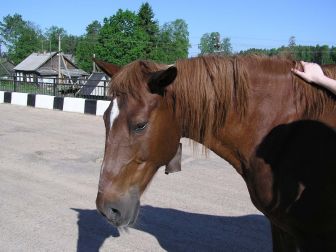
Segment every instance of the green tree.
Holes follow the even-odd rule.
[[[205,33],[201,38],[200,43],[198,47],[201,51],[200,55],[210,54],[215,53],[225,55],[231,55],[232,53],[232,48],[230,38],[225,37],[222,41],[220,38],[220,34],[217,32],[212,32],[210,33]]]
[[[167,64],[174,63],[177,59],[188,58],[188,50],[190,46],[189,41],[189,37],[188,26],[186,22],[182,19],[178,19],[172,22],[166,23],[162,26],[160,32],[160,36],[158,44],[156,48],[156,52],[158,60],[163,63],[169,63]]]
[[[31,54],[31,53],[40,51],[42,38],[40,34],[32,28],[28,28],[24,30],[19,38],[16,42],[14,46],[9,48],[8,51],[8,55],[10,59],[11,60],[16,64],[20,63],[23,60]]]
[[[295,36],[291,36],[289,39],[288,46],[290,48],[297,46],[296,45],[296,40]]]
[[[220,44],[219,38],[220,34],[217,32],[210,32],[212,33],[207,33],[203,34],[200,40],[200,44],[198,46],[201,52],[200,54],[202,55],[214,53],[218,48],[219,50]]]
[[[138,15],[128,10],[124,11],[119,9],[116,14],[109,18],[104,18],[104,23],[100,31],[98,39],[97,51],[98,57],[109,62],[119,65],[124,65],[132,61],[137,59],[144,58],[145,56],[146,41],[147,35],[141,27],[139,27],[139,20]]]
[[[64,28],[56,26],[51,26],[51,27],[47,29],[45,33],[46,42],[46,49],[49,51],[58,51],[59,34],[61,38],[61,51],[67,54],[75,54],[77,45],[78,45],[80,37],[72,35],[68,35],[68,34]]]
[[[44,32],[45,37],[48,42],[48,51],[57,52],[58,50],[58,48],[59,34],[61,37],[62,38],[67,35],[67,33],[64,28],[63,28],[56,26],[51,26],[50,28],[46,29],[45,34]]]
[[[42,45],[42,35],[40,29],[32,23],[27,21],[23,20],[21,15],[17,14],[12,15],[14,16],[9,15],[5,16],[0,24],[0,37],[1,43],[5,45],[7,49],[7,54],[9,59],[16,64],[20,62],[34,51],[39,51]]]
[[[101,24],[97,21],[96,20],[87,26],[86,30],[86,34],[79,39],[78,45],[76,49],[76,62],[78,63],[79,67],[85,70],[86,71],[90,72],[92,68],[92,58],[95,53],[96,53],[96,49],[98,44],[98,40],[99,34],[101,28]]]
[[[154,18],[154,14],[150,5],[146,2],[146,3],[142,4],[140,8],[138,13],[139,21],[139,25],[144,31],[147,35],[146,41],[143,41],[147,44],[146,45],[143,58],[150,59],[156,60],[157,58],[158,60],[157,55],[155,49],[158,43],[159,27],[158,23]]]
[[[101,23],[100,25],[99,21],[96,20],[94,21],[86,27],[86,35],[92,38],[97,39],[98,39],[98,37],[101,27]]]
[[[67,35],[62,38],[61,39],[61,48],[63,52],[68,54],[75,55],[76,53],[76,49],[78,45],[80,38],[78,36],[72,35]]]
[[[330,54],[330,50],[328,45],[324,45],[319,47],[318,56],[318,61],[316,61],[317,63],[322,64],[331,64],[332,62],[331,56]]]
[[[335,64],[336,64],[336,47],[332,46],[334,47],[331,47],[330,52],[330,56],[332,60],[332,63]]]
[[[231,55],[232,53],[232,47],[230,38],[227,38],[227,37],[223,39],[220,46],[220,54],[227,55]]]

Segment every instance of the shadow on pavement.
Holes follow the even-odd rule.
[[[133,228],[153,235],[158,241],[161,247],[167,251],[271,251],[272,247],[270,227],[268,220],[263,215],[251,215],[235,217],[228,217],[191,213],[173,209],[162,208],[146,205],[141,207],[139,217],[136,226]],[[71,209],[78,213],[78,234],[77,251],[98,251],[107,238],[120,236],[118,230],[106,222],[102,216],[95,210],[77,209]]]

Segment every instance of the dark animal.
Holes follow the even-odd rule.
[[[110,93],[113,99],[104,116],[106,131],[105,153],[100,176],[99,189],[96,201],[98,210],[115,226],[126,226],[134,223],[138,213],[140,196],[160,166],[169,165],[177,152],[180,138],[186,137],[202,144],[232,164],[245,181],[253,204],[269,218],[272,227],[273,245],[274,251],[336,251],[336,133],[336,103],[335,96],[327,91],[307,83],[291,73],[291,68],[301,68],[300,64],[289,59],[249,56],[222,57],[218,56],[207,56],[178,61],[174,66],[159,65],[148,61],[135,61],[121,68],[98,60],[98,65],[112,77]],[[336,78],[336,66],[322,66],[328,76]]]

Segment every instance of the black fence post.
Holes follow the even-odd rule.
[[[17,88],[17,76],[16,75],[12,76],[14,77],[14,83],[13,81],[14,87],[14,92],[16,92]]]
[[[104,91],[103,96],[106,100],[107,93],[106,95],[106,82],[108,81],[104,80]]]
[[[54,79],[53,80],[53,96],[56,96],[56,84],[57,86],[56,82],[56,78]]]

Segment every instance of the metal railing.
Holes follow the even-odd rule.
[[[76,97],[94,99],[99,99],[108,100],[108,82],[110,82],[106,80],[84,79],[72,79],[72,80],[64,78],[61,79],[57,78],[27,78],[24,81],[22,77],[12,76],[2,76],[0,79],[0,91],[9,91],[26,93],[39,94],[68,97]]]

